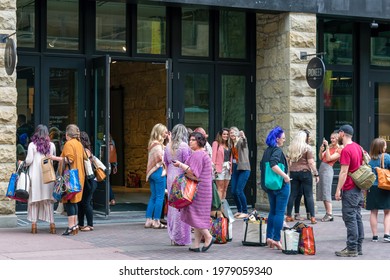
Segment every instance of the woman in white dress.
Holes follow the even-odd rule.
[[[53,191],[54,183],[44,184],[43,180],[41,162],[42,158],[49,154],[54,156],[56,152],[55,145],[50,140],[48,129],[45,125],[40,124],[37,127],[29,145],[25,162],[28,167],[29,165],[29,174],[31,182],[31,188],[29,193],[28,206],[28,212],[27,219],[32,222],[31,233],[37,233],[37,219],[42,220],[50,223],[50,233],[55,235],[56,231],[54,220],[54,206]]]

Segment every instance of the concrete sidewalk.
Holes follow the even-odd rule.
[[[257,247],[243,246],[241,242],[243,237],[243,220],[236,220],[233,224],[233,241],[226,244],[214,244],[207,253],[194,253],[188,251],[188,246],[171,246],[167,231],[143,228],[145,212],[141,211],[122,212],[112,213],[109,217],[95,216],[95,230],[90,232],[80,232],[74,236],[61,236],[67,224],[66,216],[56,215],[57,235],[48,234],[49,228],[47,223],[38,223],[38,233],[34,235],[30,233],[30,224],[26,219],[25,215],[18,215],[18,228],[0,229],[0,260],[136,260],[219,260],[223,259],[230,260],[337,260],[344,259],[335,256],[334,251],[345,248],[346,230],[340,212],[335,210],[335,221],[326,223],[320,222],[313,226],[315,235],[317,252],[315,256],[293,255],[285,255],[281,251],[270,249],[266,247]],[[383,234],[383,214],[380,214],[380,222],[378,227],[380,235],[380,241],[376,243],[371,242],[371,236],[368,211],[363,211],[364,226],[366,238],[363,247],[363,255],[352,259],[357,260],[390,260],[390,243],[384,243],[382,238]],[[323,216],[322,209],[318,209],[318,221]]]

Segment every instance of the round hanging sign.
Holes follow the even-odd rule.
[[[313,57],[309,62],[307,66],[306,73],[306,79],[310,87],[314,89],[318,89],[321,85],[324,79],[325,73],[325,66],[322,60],[323,59],[321,59],[317,57]]]
[[[16,46],[14,41],[12,38],[8,38],[6,43],[5,48],[4,60],[6,73],[9,75],[12,75],[14,71],[16,63]]]

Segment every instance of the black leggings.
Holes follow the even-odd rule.
[[[72,216],[77,215],[78,211],[78,207],[77,203],[72,203],[69,201],[65,203],[64,202],[64,206],[67,213],[67,216]]]

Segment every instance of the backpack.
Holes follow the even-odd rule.
[[[371,166],[368,164],[370,160],[369,154],[368,156],[367,151],[366,153],[362,147],[361,148],[363,156],[363,162],[361,166],[354,172],[353,173],[349,172],[348,173],[348,174],[352,179],[356,185],[358,187],[362,190],[368,190],[372,186],[376,179],[376,175],[373,172]]]

